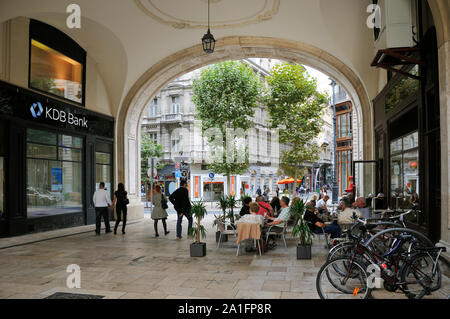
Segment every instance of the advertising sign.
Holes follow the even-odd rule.
[[[51,190],[54,191],[62,191],[62,185],[63,187],[62,180],[62,168],[52,168],[52,181]]]

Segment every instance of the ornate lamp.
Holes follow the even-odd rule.
[[[207,33],[203,36],[202,41],[203,48],[204,52],[208,54],[214,52],[215,44],[216,41],[215,40],[213,36],[210,32],[210,0],[208,0],[208,29]]]

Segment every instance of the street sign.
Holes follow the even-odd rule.
[[[211,172],[209,174],[209,178],[213,179],[215,175],[213,174],[215,173]]]

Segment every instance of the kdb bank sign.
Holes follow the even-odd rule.
[[[73,113],[46,106],[44,108],[40,102],[36,102],[31,105],[30,110],[32,117],[36,119],[44,117],[49,120],[67,124],[75,126],[84,128],[88,128],[88,120],[83,116],[78,116],[73,114]]]

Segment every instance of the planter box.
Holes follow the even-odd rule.
[[[228,242],[228,235],[226,234],[224,236],[223,234],[221,240],[222,244],[224,242]],[[217,231],[216,234],[216,243],[220,242],[219,241],[220,235],[220,231]]]
[[[301,245],[297,245],[297,259],[311,259],[311,245],[307,245],[303,246]]]
[[[202,243],[196,244],[198,243],[192,243],[190,246],[190,256],[193,257],[202,257],[206,256],[206,243]]]

